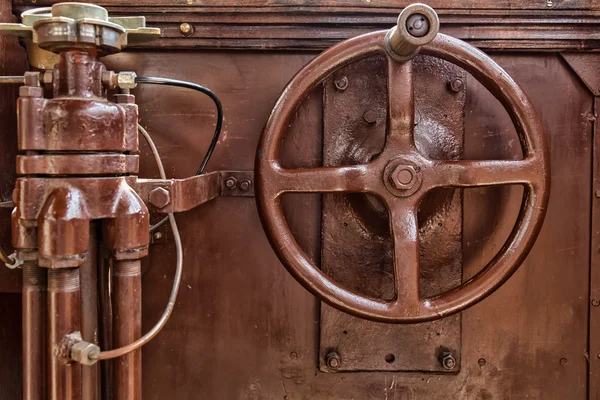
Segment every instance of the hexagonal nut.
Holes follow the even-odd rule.
[[[158,208],[163,208],[170,203],[170,192],[164,188],[159,187],[149,192],[148,198],[149,202],[154,206]]]
[[[417,180],[416,178],[417,172],[413,166],[407,165],[401,165],[396,167],[390,176],[391,183],[399,190],[410,190],[415,184]]]
[[[455,369],[456,365],[456,361],[453,355],[451,354],[445,354],[441,359],[441,363],[444,368],[448,370],[452,370]]]
[[[70,350],[70,356],[71,360],[75,361],[83,365],[87,365],[88,366],[96,364],[97,360],[91,358],[91,356],[96,355],[100,353],[100,349],[97,345],[83,341],[80,341],[72,346]]]
[[[25,86],[21,86],[19,89],[19,96],[22,97],[42,97],[43,95],[43,89],[40,87]]]
[[[119,72],[117,76],[117,84],[119,88],[124,89],[132,89],[136,87],[137,85],[135,81],[135,80],[137,76],[135,72]]]
[[[54,71],[50,70],[51,71],[44,71],[43,75],[42,76],[42,81],[44,88],[48,89],[49,90],[53,88],[54,82]]]

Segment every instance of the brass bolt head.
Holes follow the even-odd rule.
[[[193,34],[194,30],[193,26],[191,24],[187,23],[182,23],[179,28],[182,35],[187,36],[189,36]]]
[[[117,75],[117,86],[122,89],[132,89],[136,87],[137,85],[135,81],[136,77],[137,77],[135,72],[119,72]]]
[[[100,349],[97,345],[84,341],[80,341],[72,346],[70,350],[70,358],[75,361],[83,365],[87,365],[88,366],[96,364],[98,360],[91,359],[91,355],[96,355],[100,353]]]
[[[159,187],[149,192],[148,198],[149,202],[154,206],[158,208],[163,208],[170,203],[170,195],[169,191],[161,187]]]

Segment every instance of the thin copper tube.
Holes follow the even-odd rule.
[[[96,226],[93,222],[90,226],[88,257],[86,261],[80,268],[81,298],[81,333],[82,339],[90,343],[98,344],[98,275],[96,230]],[[99,397],[99,372],[98,365],[86,366],[82,365],[82,400],[97,400]]]
[[[80,306],[80,284],[78,268],[48,269],[48,347],[47,351],[48,357],[48,400],[81,400],[81,365],[68,359],[68,352],[69,342],[67,336],[80,330],[81,321]]]
[[[113,309],[114,314],[113,321],[114,337],[113,342],[115,347],[125,346],[139,338],[142,333],[142,301],[141,260],[115,260],[112,273],[112,283]],[[114,360],[113,391],[113,400],[141,400],[142,390],[142,380],[141,349],[137,349]]]
[[[113,350],[106,350],[89,357],[94,360],[106,360],[122,356],[140,348],[150,341],[163,329],[170,317],[173,311],[177,297],[182,278],[183,268],[183,251],[181,239],[175,218],[172,212],[168,214],[176,249],[176,264],[175,275],[172,289],[168,303],[161,317],[154,327],[143,336],[130,344]],[[153,154],[162,179],[166,179],[165,171],[157,149],[149,134],[144,129],[141,125],[137,126],[151,148]]]
[[[22,323],[23,345],[23,399],[32,400],[42,400],[46,398],[46,366],[45,362],[46,302],[47,270],[38,266],[35,262],[27,261],[23,265],[22,311],[23,315]]]

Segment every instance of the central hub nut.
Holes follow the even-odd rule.
[[[409,190],[413,188],[417,180],[416,178],[417,172],[413,166],[407,165],[400,165],[395,168],[389,177],[390,181],[395,188],[399,190]]]

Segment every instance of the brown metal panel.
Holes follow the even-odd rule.
[[[348,371],[431,371],[456,373],[460,368],[460,314],[427,324],[395,325],[376,323],[353,317],[323,304],[321,311],[320,369],[325,372]],[[393,247],[389,231],[389,217],[384,204],[372,196],[325,194],[323,208],[323,232],[322,269],[335,280],[360,293],[376,298],[391,299],[395,297],[393,277]],[[324,165],[331,166],[364,164],[375,158],[383,149],[386,137],[387,92],[386,64],[384,58],[372,58],[357,62],[336,72],[325,84],[324,111]],[[456,159],[462,155],[466,73],[451,64],[428,57],[417,57],[414,61],[416,118],[415,139],[421,152],[432,159]],[[462,192],[453,190],[437,190],[421,206],[419,217],[421,244],[421,291],[423,296],[432,296],[460,285],[462,270]],[[338,353],[341,365],[328,366],[330,352]],[[440,361],[443,355],[451,356],[454,364],[445,368]]]
[[[234,7],[240,12],[246,7],[274,7],[289,6],[338,7],[360,7],[367,8],[404,7],[414,2],[409,0],[379,0],[375,1],[367,0],[314,0],[310,1],[302,0],[245,0],[242,6],[239,0],[177,0],[173,1],[157,0],[138,0],[136,4],[145,5],[192,7],[198,6],[211,7],[221,7],[225,6]],[[595,0],[522,0],[517,4],[511,0],[482,0],[475,3],[462,0],[431,0],[427,2],[433,8],[455,8],[508,9],[514,8],[527,9],[596,9],[600,8]],[[15,0],[16,4],[41,6],[51,4],[55,1],[48,0]],[[100,0],[93,3],[104,6],[122,5],[124,0]]]
[[[589,327],[589,360],[590,364],[589,375],[589,400],[595,400],[600,399],[600,203],[600,125],[597,120],[600,109],[600,100],[597,96],[594,101],[594,112],[589,119],[594,121],[593,150],[593,159],[592,170],[593,176],[592,187],[593,195],[592,199],[591,244],[590,250],[591,258],[590,285],[590,293],[589,298],[590,302]]]
[[[591,125],[587,114],[593,109],[590,94],[557,55],[520,54],[495,57],[528,93],[541,116],[553,155],[553,188],[546,222],[537,244],[519,272],[493,296],[463,314],[462,363],[460,374],[449,376],[385,372],[325,374],[318,372],[318,303],[281,267],[263,233],[252,198],[224,197],[179,216],[185,250],[184,282],[172,320],[155,340],[144,349],[144,399],[185,398],[232,399],[350,399],[446,399],[449,394],[456,398],[504,398],[586,399],[588,310]],[[141,75],[167,75],[206,84],[222,97],[227,114],[222,138],[208,169],[251,170],[258,137],[278,95],[291,76],[313,56],[309,53],[140,51],[108,57],[111,69],[137,71]],[[156,140],[170,176],[180,178],[193,174],[213,132],[214,112],[210,102],[183,91],[141,87],[136,89],[142,121]],[[464,233],[464,273],[470,277],[497,249],[520,203],[519,191],[466,191]],[[488,94],[469,79],[466,116],[465,158],[512,157],[517,146],[512,124]],[[172,276],[174,251],[169,240],[150,247],[150,258],[143,268],[144,303],[144,331],[156,321],[166,302]],[[285,146],[300,166],[320,165],[321,110],[314,98],[297,116],[297,134],[288,134]],[[292,204],[285,213],[298,239],[315,259],[320,252],[318,198]],[[154,177],[156,170],[147,147],[141,147],[141,177]]]

